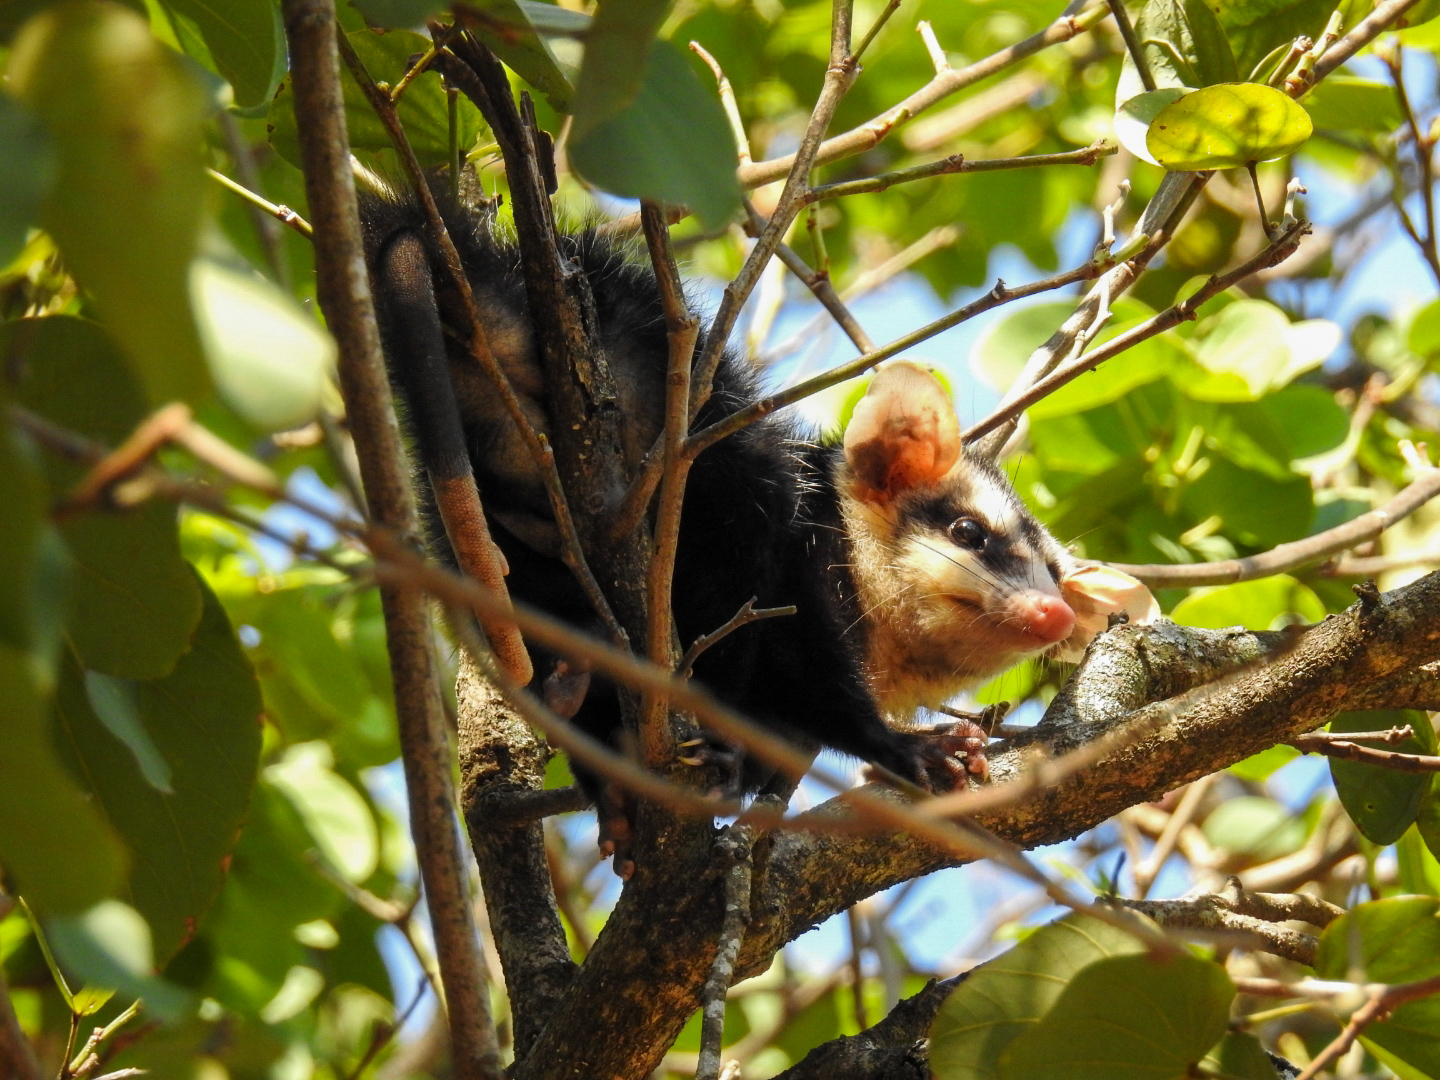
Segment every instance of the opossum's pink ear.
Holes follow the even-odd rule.
[[[881,501],[913,488],[931,485],[939,481],[959,459],[961,449],[959,421],[949,395],[937,379],[925,369],[906,361],[895,361],[879,369],[865,395],[856,406],[844,436],[845,457],[855,477]]]
[[[1139,580],[1110,566],[1091,564],[1075,568],[1060,582],[1062,597],[1075,613],[1076,620],[1073,632],[1053,655],[1059,660],[1078,661],[1091,641],[1108,627],[1110,616],[1123,613],[1131,623],[1146,625],[1153,623],[1160,617],[1160,609],[1149,589]]]

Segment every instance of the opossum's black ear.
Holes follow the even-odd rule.
[[[844,437],[844,451],[853,476],[868,490],[861,494],[871,501],[886,501],[909,489],[933,485],[943,478],[961,457],[960,423],[947,391],[930,372],[908,361],[897,361],[880,368],[863,398],[856,406]]]

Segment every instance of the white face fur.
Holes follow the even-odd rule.
[[[879,706],[892,721],[906,723],[918,707],[932,707],[1029,657],[1042,654],[1070,635],[1076,617],[1061,596],[1060,581],[1074,567],[1072,557],[1026,510],[1002,474],[990,462],[964,453],[938,482],[911,487],[883,500],[865,497],[864,484],[842,482],[842,507],[854,551],[852,568],[864,617],[867,676]]]

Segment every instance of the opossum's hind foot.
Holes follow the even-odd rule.
[[[677,761],[693,767],[710,769],[713,780],[707,793],[716,798],[739,798],[743,788],[742,777],[744,761],[743,752],[711,733],[704,732],[678,745]]]
[[[972,720],[959,720],[952,724],[930,730],[924,733],[925,738],[920,754],[932,790],[941,791],[965,789],[973,782],[983,782],[989,780],[989,766],[985,751],[988,738],[987,729]]]
[[[602,857],[613,856],[612,868],[617,876],[627,881],[634,873],[636,866],[633,849],[635,805],[629,793],[613,782],[605,782],[596,801],[598,844]]]

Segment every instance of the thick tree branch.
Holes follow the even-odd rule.
[[[284,0],[283,15],[290,51],[296,119],[304,165],[306,193],[314,225],[318,299],[339,347],[339,377],[370,511],[379,524],[418,547],[420,526],[386,376],[362,247],[339,75],[334,0]],[[478,934],[468,894],[462,843],[456,821],[450,754],[435,667],[428,598],[419,589],[388,586],[381,589],[412,828],[444,981],[456,1075],[464,1080],[499,1077],[500,1064]]]

